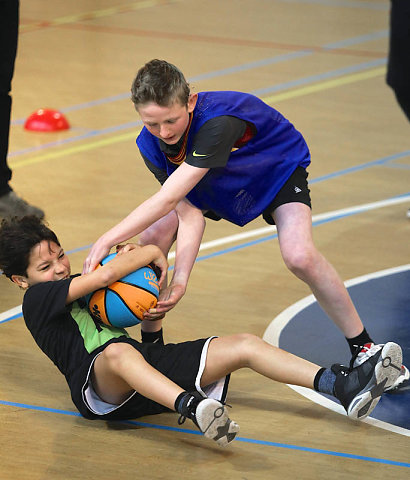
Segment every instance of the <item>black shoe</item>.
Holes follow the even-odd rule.
[[[225,407],[222,403],[214,399],[202,397],[199,393],[195,392],[187,401],[186,405],[183,406],[181,415],[177,423],[182,424],[186,418],[190,418],[204,435],[204,436],[213,440],[220,446],[225,446],[232,442],[239,430],[239,425],[230,420]]]
[[[360,420],[366,418],[373,410],[377,404],[385,390],[392,386],[401,373],[402,359],[402,351],[399,345],[389,342],[369,356],[369,358],[358,366],[354,367],[355,357],[351,360],[350,367],[346,367],[336,364],[332,366],[332,370],[336,375],[336,379],[334,387],[334,395],[341,403],[345,409],[349,417],[356,420]]]

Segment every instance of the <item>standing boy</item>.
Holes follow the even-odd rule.
[[[362,351],[356,359],[357,365],[366,358],[365,353],[371,348],[379,350],[365,329],[342,281],[333,267],[313,245],[311,207],[306,168],[310,163],[310,153],[303,137],[286,118],[257,98],[249,94],[227,91],[192,94],[182,72],[172,64],[161,60],[152,60],[139,70],[132,86],[132,100],[145,126],[136,141],[148,167],[162,184],[162,188],[139,206],[117,225],[100,237],[93,246],[84,265],[84,272],[91,271],[113,246],[139,234],[141,244],[154,243],[166,254],[176,238],[176,256],[173,277],[168,287],[161,293],[158,305],[146,316],[152,320],[158,318],[174,306],[183,296],[201,241],[205,225],[204,215],[216,220],[223,218],[241,227],[260,215],[270,224],[276,224],[281,253],[287,267],[299,278],[308,284],[323,309],[341,330],[347,339],[351,352]],[[399,384],[409,377],[409,372],[404,366]],[[151,329],[160,329],[160,322],[151,324]]]

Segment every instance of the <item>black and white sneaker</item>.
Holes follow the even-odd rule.
[[[388,342],[380,348],[373,351],[371,355],[369,353],[367,359],[357,366],[354,366],[355,358],[353,357],[349,368],[336,364],[331,367],[336,376],[334,388],[334,395],[341,403],[345,409],[349,417],[355,420],[360,420],[366,418],[374,409],[383,393],[394,384],[401,373],[402,359],[402,351],[399,345],[392,342]]]
[[[384,344],[366,343],[355,356],[353,366],[358,366],[379,350],[383,348]],[[408,369],[405,365],[402,365],[400,374],[395,382],[390,386],[386,388],[386,392],[394,392],[401,389],[409,386],[410,382],[410,373]]]
[[[190,418],[197,426],[204,435],[204,436],[213,440],[220,446],[225,446],[232,442],[239,430],[239,425],[230,419],[224,405],[220,402],[214,399],[201,397],[198,393],[182,408],[183,410],[177,424],[182,424],[186,418]]]

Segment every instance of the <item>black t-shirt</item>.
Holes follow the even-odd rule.
[[[196,167],[205,168],[216,168],[225,166],[233,147],[238,139],[242,137],[246,131],[247,123],[239,118],[231,116],[218,116],[209,120],[199,129],[194,138],[193,147],[191,151],[187,153],[185,163]],[[145,162],[147,166],[161,184],[165,182],[168,177],[167,172],[159,168],[143,156]],[[178,143],[174,145],[168,145],[164,142],[160,140],[160,149],[167,155],[176,156],[181,149],[182,137]]]
[[[112,339],[122,336],[129,336],[125,330],[100,324],[94,320],[89,313],[84,298],[79,299],[71,304],[66,305],[68,290],[72,278],[53,282],[39,283],[29,288],[24,296],[22,308],[25,322],[34,339],[43,352],[47,355],[64,375],[68,378],[95,349],[105,344]]]

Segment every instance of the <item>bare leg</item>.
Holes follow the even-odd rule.
[[[116,404],[120,404],[131,394],[133,390],[150,399],[173,410],[175,401],[179,394],[184,390],[178,386],[147,363],[141,354],[130,345],[126,343],[112,343],[98,356],[94,364],[92,379],[93,387],[100,398],[109,403]]]
[[[269,344],[260,338],[250,334],[238,334],[231,336],[216,338],[210,342],[204,373],[201,380],[201,386],[206,386],[232,372],[242,368],[249,368],[268,378],[279,382],[313,388],[314,379],[320,367],[310,362]]]
[[[341,330],[347,338],[352,338],[360,334],[364,327],[348,293],[341,279],[331,264],[318,251],[313,243],[311,211],[309,207],[300,203],[289,203],[280,206],[273,212],[273,217],[277,226],[279,242],[282,256],[287,267],[299,278],[308,284],[322,308]]]

